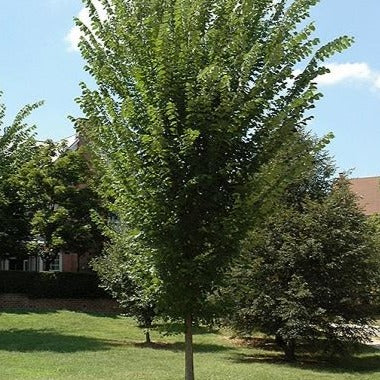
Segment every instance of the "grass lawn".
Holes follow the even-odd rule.
[[[76,379],[80,380],[93,379],[113,379],[176,380],[183,378],[183,348],[181,335],[166,337],[153,333],[156,344],[151,347],[147,347],[140,343],[143,338],[142,332],[136,328],[132,320],[121,317],[111,317],[63,311],[34,313],[32,312],[1,312],[0,339],[0,380],[53,379]],[[282,362],[280,353],[272,349],[249,348],[236,346],[227,338],[216,333],[201,331],[195,336],[195,351],[196,379],[201,380],[222,380],[226,379],[241,380],[256,379],[260,380],[357,379],[380,379],[380,350],[368,349],[353,358],[342,360],[336,360],[332,363],[322,362],[316,363],[310,360],[304,360],[297,364],[292,365]]]

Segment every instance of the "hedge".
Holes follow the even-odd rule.
[[[87,298],[91,299],[96,298],[111,298],[104,290],[99,287],[99,280],[96,274],[88,273],[51,272],[35,272],[13,271],[0,271],[0,293],[19,293],[24,294],[32,298],[78,298],[83,299]]]

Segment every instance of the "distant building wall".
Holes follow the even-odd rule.
[[[66,253],[62,255],[62,271],[65,272],[78,272],[78,255],[76,254],[66,254]]]
[[[359,204],[363,211],[367,215],[371,215],[376,213],[380,213],[380,175],[375,177],[370,177],[358,178],[350,179],[351,187],[352,191],[357,195]]]
[[[15,256],[8,256],[10,257],[0,258],[0,270],[20,270],[30,272],[40,272],[45,270],[43,261],[40,257],[32,256],[25,258],[19,258]],[[78,255],[74,253],[59,253],[54,261],[50,265],[50,271],[65,272],[78,272]]]

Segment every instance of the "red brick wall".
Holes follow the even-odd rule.
[[[115,300],[103,299],[31,299],[24,295],[20,294],[0,294],[0,310],[9,309],[36,310],[67,310],[89,312],[95,312],[115,314],[120,314],[122,312]]]
[[[70,254],[64,253],[62,256],[62,267],[63,265],[62,271],[65,272],[78,272],[78,259],[77,254]]]

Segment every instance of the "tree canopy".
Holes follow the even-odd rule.
[[[271,170],[270,165],[284,154],[310,118],[309,112],[321,95],[317,89],[315,78],[328,72],[322,62],[348,47],[353,39],[344,36],[321,46],[319,39],[313,36],[314,24],[306,22],[311,8],[318,0],[273,1],[269,0],[130,0],[100,0],[105,16],[101,18],[93,0],[83,0],[90,14],[91,24],[87,26],[78,20],[83,35],[80,46],[86,69],[95,80],[97,89],[93,90],[82,83],[83,93],[79,102],[88,120],[85,133],[103,173],[103,188],[130,230],[140,231],[134,237],[154,252],[152,259],[162,284],[159,301],[161,308],[169,317],[186,319],[187,363],[186,379],[193,379],[191,341],[191,320],[205,317],[206,298],[216,287],[231,259],[238,251],[239,243],[260,206],[250,207],[259,192],[257,178],[264,171],[273,183],[277,183],[286,176],[286,171]],[[288,165],[292,167],[293,157],[287,157]]]
[[[25,241],[27,240],[29,231],[28,225],[29,221],[28,214],[24,204],[19,197],[18,188],[14,186],[11,180],[12,175],[26,162],[31,158],[34,152],[36,142],[34,134],[35,126],[27,124],[25,120],[32,112],[43,103],[38,101],[38,103],[27,105],[20,110],[11,124],[4,127],[4,120],[6,108],[4,104],[0,104],[0,126],[1,130],[0,141],[0,255],[19,254],[26,254]]]
[[[264,227],[253,230],[245,241],[243,251],[232,272],[229,288],[231,300],[234,305],[232,316],[232,323],[238,330],[250,333],[255,328],[275,336],[285,352],[288,359],[294,359],[294,351],[296,343],[324,338],[330,343],[343,342],[367,342],[374,332],[372,327],[374,312],[374,305],[379,294],[380,267],[378,257],[378,248],[374,243],[365,215],[359,210],[355,196],[351,193],[348,181],[340,177],[333,185],[325,196],[312,199],[309,195],[303,199],[302,207],[295,203],[277,207],[276,213],[266,221]]]
[[[61,251],[76,253],[79,257],[83,254],[100,252],[103,240],[101,234],[91,216],[92,210],[100,211],[100,201],[92,187],[92,176],[89,164],[82,149],[74,151],[68,150],[65,143],[54,143],[49,140],[36,147],[33,157],[23,164],[12,177],[12,182],[18,189],[19,196],[28,211],[29,219],[29,234],[26,245],[29,253],[40,256],[45,264],[45,270],[49,270],[50,264]]]

